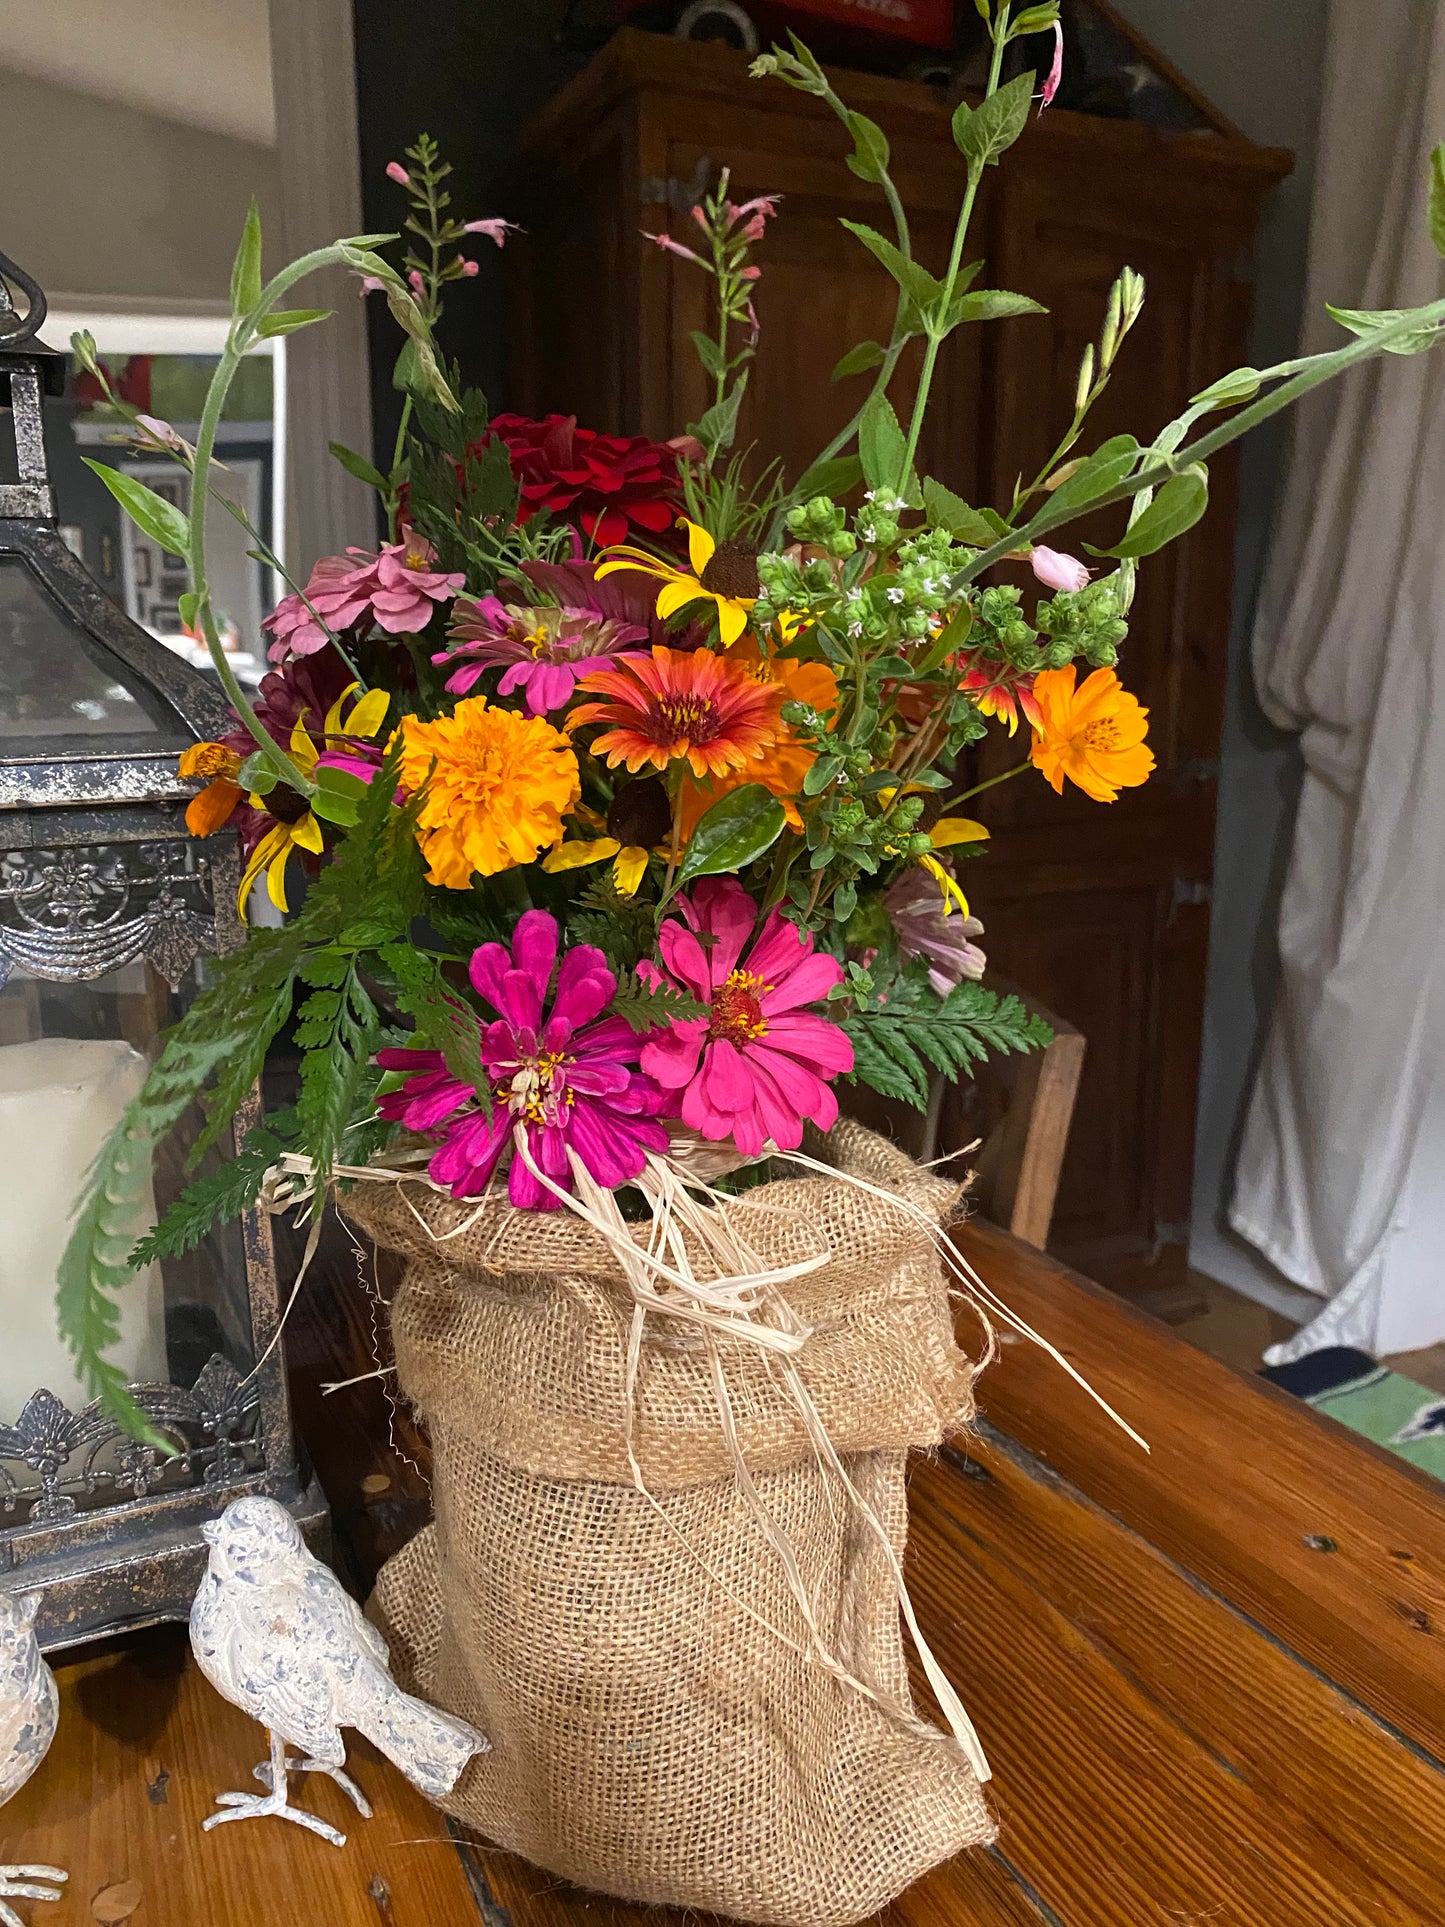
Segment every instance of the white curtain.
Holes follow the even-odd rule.
[[[1274,722],[1299,734],[1306,771],[1279,928],[1282,980],[1242,1137],[1230,1222],[1295,1283],[1331,1301],[1299,1335],[1266,1356],[1277,1363],[1329,1344],[1351,1344],[1378,1354],[1445,1340],[1445,351],[1414,358],[1385,357],[1304,405],[1253,638],[1260,701]],[[1426,229],[1424,199],[1430,149],[1445,136],[1445,0],[1331,0],[1307,297],[1306,350],[1343,340],[1323,306],[1406,307],[1439,298],[1445,276]]]
[[[365,315],[355,276],[334,270],[298,286],[292,306],[334,307],[333,317],[286,339],[285,463],[287,514],[281,554],[293,576],[303,580],[317,557],[340,552],[352,543],[373,548],[376,535],[375,496],[341,469],[327,450],[335,440],[371,458],[371,416]],[[285,260],[363,231],[351,0],[270,0],[271,56],[281,203],[281,242]]]

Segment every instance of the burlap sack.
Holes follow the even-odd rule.
[[[840,1927],[870,1916],[934,1864],[995,1834],[978,1782],[955,1742],[885,1710],[809,1656],[805,1618],[754,1506],[759,1498],[791,1547],[823,1640],[851,1674],[912,1715],[898,1607],[886,1552],[837,1473],[825,1470],[775,1358],[726,1337],[716,1344],[753,1493],[746,1492],[725,1439],[708,1346],[695,1331],[650,1314],[629,1430],[643,1491],[629,1465],[625,1359],[634,1304],[606,1241],[569,1214],[519,1214],[501,1202],[449,1239],[476,1212],[418,1184],[363,1183],[340,1202],[353,1224],[411,1260],[391,1311],[400,1384],[427,1420],[435,1456],[435,1521],[383,1569],[372,1605],[405,1683],[481,1727],[492,1739],[444,1805],[487,1837],[574,1882],[632,1900],[704,1908],[779,1927]],[[830,1262],[788,1286],[788,1299],[813,1331],[796,1359],[799,1372],[854,1486],[900,1556],[906,1536],[904,1473],[907,1448],[936,1445],[971,1416],[971,1365],[955,1344],[941,1264],[924,1231],[896,1210],[842,1181],[810,1178],[764,1185],[728,1208],[754,1249],[777,1265],[830,1249]],[[902,1192],[936,1216],[958,1195],[846,1121],[827,1140],[835,1164]]]

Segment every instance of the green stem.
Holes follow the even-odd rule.
[[[926,347],[896,492],[905,496],[921,432],[938,355],[949,330],[948,317],[965,241],[983,174],[982,164],[971,163],[966,189],[955,228],[950,257],[937,312],[928,329]],[[997,93],[1005,48],[1011,0],[1005,0],[992,30],[994,42],[985,99]]]
[[[965,802],[1033,766],[1031,757],[979,783],[949,800],[948,808],[950,812],[955,805]]]
[[[950,578],[950,592],[956,595],[1006,555],[1067,522],[1128,499],[1146,489],[1157,488],[1181,470],[1207,460],[1301,398],[1351,368],[1385,353],[1393,344],[1433,327],[1445,329],[1445,299],[1415,310],[1329,354],[1308,358],[1294,377],[1170,457],[1154,462],[1123,482],[1093,498],[1059,508],[1052,498],[1023,529],[1011,531]]]

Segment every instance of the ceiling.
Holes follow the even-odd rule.
[[[143,110],[162,118],[259,144],[275,144],[267,0],[0,0],[0,67]]]

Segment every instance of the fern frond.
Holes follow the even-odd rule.
[[[1052,1041],[1053,1030],[1014,995],[1000,996],[974,981],[961,982],[941,1001],[922,978],[904,973],[889,985],[885,1000],[854,1010],[842,1022],[856,1052],[852,1081],[861,1081],[883,1094],[926,1110],[932,1066],[953,1081],[993,1053],[1042,1048]]]
[[[681,989],[669,983],[649,983],[641,978],[634,968],[619,974],[617,990],[609,1007],[611,1012],[622,1017],[635,1032],[641,1033],[673,1023],[689,1021],[710,1016],[710,1006],[700,1002]]]

